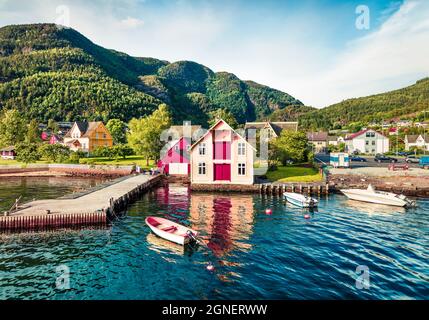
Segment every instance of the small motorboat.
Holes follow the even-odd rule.
[[[378,191],[375,190],[372,185],[369,185],[367,189],[346,189],[340,190],[346,197],[353,200],[372,203],[386,205],[402,207],[412,207],[416,205],[416,202],[407,198],[405,195],[400,195],[393,193]]]
[[[304,208],[314,208],[318,206],[318,201],[315,199],[305,195],[296,193],[289,192],[285,192],[283,195],[287,201],[297,206]]]
[[[155,234],[160,237],[170,241],[181,245],[185,245],[193,241],[197,237],[198,233],[189,228],[186,227],[166,219],[158,217],[147,217],[145,221],[146,223]]]

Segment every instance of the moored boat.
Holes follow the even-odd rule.
[[[289,192],[285,192],[283,195],[287,201],[297,206],[304,208],[313,208],[318,206],[318,201],[315,199],[301,194]]]
[[[155,234],[160,237],[170,241],[181,245],[185,245],[191,242],[198,234],[197,232],[191,229],[166,219],[158,217],[147,217],[145,221],[146,223]]]
[[[416,202],[407,198],[405,195],[399,195],[394,193],[379,191],[375,190],[372,185],[369,185],[367,189],[344,189],[340,190],[346,197],[352,200],[393,206],[406,207],[411,207],[416,205]]]

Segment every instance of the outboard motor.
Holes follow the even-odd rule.
[[[200,242],[198,240],[191,231],[188,230],[186,233],[188,237],[189,237],[192,242],[196,243]]]

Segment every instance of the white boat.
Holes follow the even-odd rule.
[[[187,244],[198,235],[196,231],[193,230],[169,220],[163,218],[157,217],[147,217],[145,221],[146,223],[155,234],[160,237],[170,241],[181,245],[185,245]]]
[[[376,191],[370,184],[367,189],[346,189],[340,190],[345,196],[352,200],[360,201],[378,204],[403,207],[411,207],[416,205],[416,202],[409,199],[404,195],[400,195],[393,193],[386,192],[380,191]]]
[[[287,201],[297,206],[304,208],[312,208],[317,207],[318,203],[319,202],[315,199],[301,194],[288,192],[285,192],[283,195]]]

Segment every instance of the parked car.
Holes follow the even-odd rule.
[[[420,162],[420,158],[419,158],[415,156],[409,155],[405,160],[405,162],[410,163],[418,163]]]
[[[401,151],[403,152],[398,152],[397,155],[400,156],[408,156],[414,154],[413,152]]]
[[[398,161],[398,159],[391,157],[379,154],[375,156],[374,161],[378,162],[379,163],[386,162],[393,163],[397,163]]]
[[[356,162],[367,162],[367,159],[359,156],[352,156],[350,159],[351,161]]]
[[[425,169],[429,169],[429,156],[425,156],[420,158],[419,165]]]

